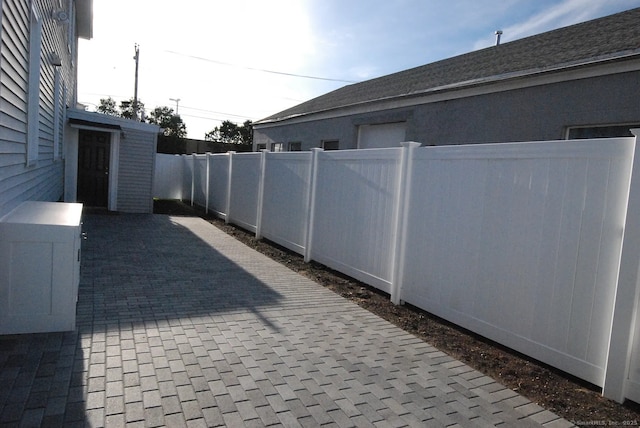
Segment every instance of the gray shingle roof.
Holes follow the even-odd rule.
[[[256,124],[274,122],[294,117],[375,101],[415,95],[482,82],[512,75],[524,75],[563,68],[571,66],[640,54],[640,7],[627,11],[551,31],[476,51],[340,88],[260,120]]]

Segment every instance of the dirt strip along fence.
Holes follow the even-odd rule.
[[[314,260],[388,293],[395,304],[406,302],[603,388],[604,395],[620,402],[627,398],[640,402],[640,321],[638,314],[640,253],[640,156],[636,156],[637,137],[624,138],[425,147],[409,142],[396,148],[334,151],[237,153],[175,156],[157,155],[156,197],[188,200],[225,219],[304,256],[306,261]]]

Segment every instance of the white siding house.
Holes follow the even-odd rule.
[[[92,37],[92,0],[0,0],[1,25],[0,33],[0,217],[25,200],[57,201],[62,199],[64,182],[65,160],[65,110],[76,103],[77,45],[78,37],[88,38]]]
[[[93,30],[93,0],[0,0],[0,16],[2,24],[0,31],[0,218],[24,201],[52,201],[81,202],[86,206],[95,206],[126,212],[152,212],[152,183],[158,126],[150,125],[83,111],[77,108],[77,50],[78,38],[91,39]]]

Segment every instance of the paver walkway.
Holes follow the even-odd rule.
[[[460,426],[540,426],[565,427],[571,424],[404,331],[249,248],[199,218],[140,215],[94,215],[85,215],[81,283],[78,305],[78,324],[76,332],[11,336],[0,336],[0,426],[192,426],[337,426],[341,427]]]

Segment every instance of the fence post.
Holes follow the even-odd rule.
[[[397,305],[401,303],[401,291],[404,269],[404,257],[406,248],[407,218],[411,193],[411,181],[414,151],[421,144],[416,142],[403,142],[399,172],[396,205],[394,215],[394,244],[391,257],[392,269],[392,278],[390,290],[390,296],[392,303]]]
[[[304,256],[304,261],[308,263],[311,259],[311,253],[313,241],[313,229],[315,217],[315,207],[316,191],[318,167],[318,158],[323,149],[319,148],[312,148],[311,153],[311,165],[309,175],[309,188],[307,206],[307,214],[305,222],[305,233]]]
[[[261,239],[262,237],[261,231],[262,225],[263,206],[264,196],[264,189],[265,175],[267,152],[269,150],[263,149],[261,151],[260,165],[259,178],[258,189],[257,204],[256,227],[256,239]]]
[[[186,175],[187,165],[187,155],[185,154],[181,154],[183,155],[179,155],[182,161],[182,168],[181,181],[182,179],[180,196],[182,201],[186,200],[184,199],[186,195],[185,188],[186,181],[187,179]]]
[[[226,204],[225,213],[226,211],[225,220],[226,224],[230,223],[231,200],[232,182],[232,178],[233,158],[237,152],[234,151],[228,151],[228,178],[227,185]]]
[[[205,189],[206,194],[205,195],[205,213],[208,214],[209,203],[210,183],[210,157],[211,153],[208,151],[205,155],[206,171],[206,175],[205,173],[206,178]]]
[[[609,345],[605,367],[605,375],[602,392],[604,396],[618,402],[624,402],[626,391],[626,385],[633,346],[635,324],[638,310],[637,305],[640,281],[639,269],[640,265],[640,154],[638,145],[640,134],[640,129],[631,130],[635,136],[634,154],[628,203],[624,229],[623,242],[617,288],[614,305]]]
[[[178,163],[180,167],[179,171],[180,181],[180,187],[179,198],[181,202],[183,200],[184,182],[184,162],[182,159],[182,155],[177,154],[173,156],[177,156],[180,161],[178,161]]]
[[[192,162],[191,174],[191,178],[190,205],[194,207],[195,187],[195,179],[196,159],[196,155],[194,152],[191,156]]]

